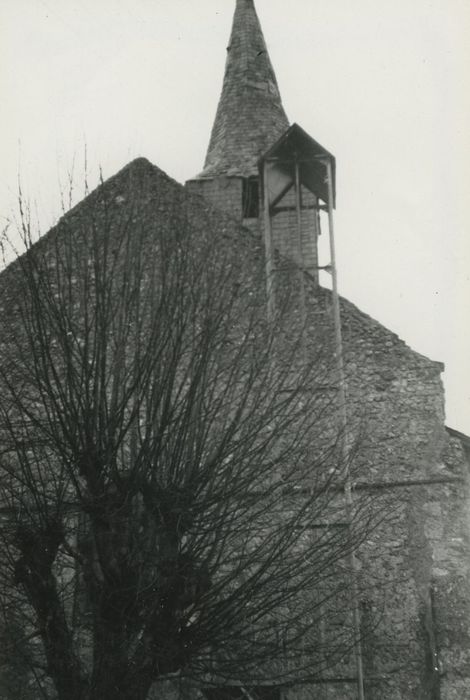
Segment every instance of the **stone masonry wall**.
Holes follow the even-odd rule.
[[[341,308],[350,421],[358,437],[359,447],[353,469],[353,476],[357,489],[385,498],[387,518],[358,554],[363,583],[360,599],[364,630],[364,667],[367,700],[465,700],[470,698],[470,634],[468,628],[470,608],[470,500],[468,463],[462,449],[444,428],[444,398],[440,375],[443,366],[413,352],[399,337],[342,299]],[[309,333],[312,343],[326,333],[331,323],[331,292],[312,285],[309,300]],[[336,684],[329,687],[327,697],[332,700],[345,700],[350,696]]]
[[[301,249],[299,257],[299,248],[297,214],[295,207],[295,191],[292,187],[278,204],[279,208],[285,207],[289,210],[282,210],[272,215],[272,234],[276,265],[281,266],[289,261],[294,261],[305,269],[316,279],[318,275],[317,268],[318,264],[317,243],[318,234],[317,213],[312,207],[316,204],[316,197],[304,187],[301,187],[301,200],[302,204],[301,219]]]
[[[443,457],[446,471],[457,478],[464,476],[463,480],[444,485],[438,492],[433,491],[425,504],[425,532],[432,554],[431,570],[433,594],[433,602],[436,630],[436,644],[439,664],[441,700],[458,700],[470,697],[470,558],[470,462],[460,439],[450,435]]]
[[[317,268],[318,264],[317,241],[319,233],[319,227],[317,221],[317,212],[312,208],[316,203],[316,198],[309,190],[302,186],[301,191],[302,210],[301,215],[301,252],[299,256],[299,247],[297,223],[297,213],[295,209],[295,192],[293,187],[289,190],[277,205],[282,210],[273,212],[271,221],[272,231],[272,240],[276,265],[281,267],[291,261],[299,264],[314,277],[318,277]],[[242,222],[242,178],[221,176],[216,178],[199,179],[191,180],[186,183],[186,188],[190,193],[201,195],[217,208],[229,214],[238,222]],[[258,219],[245,219],[243,223],[254,232],[260,235],[263,228],[262,216]]]
[[[222,177],[190,180],[186,184],[186,188],[190,193],[202,196],[210,202],[215,207],[231,215],[236,221],[240,222],[242,218],[242,179],[239,177]]]

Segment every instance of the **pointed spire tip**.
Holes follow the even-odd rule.
[[[257,174],[257,160],[284,132],[289,125],[281,100],[275,76],[253,0],[237,0],[230,39],[227,48],[227,56],[223,86],[202,176],[209,177],[228,173],[246,176]]]

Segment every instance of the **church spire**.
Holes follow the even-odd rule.
[[[253,0],[237,0],[225,69],[223,87],[212,132],[203,172],[199,177],[211,177],[223,175],[249,177],[257,174],[257,161],[288,127],[288,120],[283,108],[274,71],[269,56]]]

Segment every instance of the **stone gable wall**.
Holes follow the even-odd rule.
[[[363,583],[360,600],[364,631],[364,669],[366,680],[366,697],[370,700],[453,700],[470,698],[470,527],[470,486],[468,461],[459,440],[450,437],[444,426],[444,395],[440,376],[443,366],[416,353],[394,334],[343,299],[341,309],[350,424],[358,437],[359,447],[352,469],[357,490],[364,489],[385,499],[386,510],[392,513],[358,553]],[[331,293],[312,284],[308,300],[310,341],[313,345],[331,323]],[[328,686],[328,699],[341,700],[356,696],[336,683]]]

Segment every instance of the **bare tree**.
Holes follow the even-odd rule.
[[[342,462],[326,343],[317,338],[305,363],[294,302],[272,322],[266,322],[261,252],[256,238],[215,214],[147,164],[142,162],[100,187],[33,246],[28,217],[23,211],[22,234],[28,249],[0,277],[3,330],[0,410],[2,517],[0,528],[2,567],[0,594],[5,622],[15,620],[16,638],[9,641],[22,649],[38,696],[64,699],[145,699],[155,681],[178,676],[208,687],[219,684],[287,683],[318,678],[328,667],[344,659],[351,650],[347,557],[369,531],[373,517],[367,504],[358,501],[349,523],[339,495],[346,465]]]

